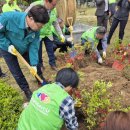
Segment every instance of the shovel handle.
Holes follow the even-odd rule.
[[[73,17],[67,17],[67,21],[70,27],[71,26],[73,25]]]
[[[26,65],[29,70],[31,69],[31,67],[28,63],[16,49],[15,48],[15,53],[18,58]],[[43,81],[37,73],[35,75],[33,74],[40,82],[41,83],[43,83]]]

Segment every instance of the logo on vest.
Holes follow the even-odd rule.
[[[49,96],[44,93],[38,93],[38,95],[37,95],[39,99],[43,102],[47,104],[48,103],[50,102],[50,97],[47,97]]]

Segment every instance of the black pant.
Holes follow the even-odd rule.
[[[55,53],[56,49],[60,48],[59,52],[63,52],[63,53],[68,51],[68,49],[66,48],[70,47],[71,49],[72,45],[71,42],[66,40],[65,41],[64,43],[61,42],[58,37],[54,34],[53,33],[54,44],[53,45],[53,49]]]
[[[108,18],[108,13],[106,11],[106,14],[105,12],[103,16],[97,16],[97,26],[104,26],[106,29],[107,31]]]
[[[39,61],[42,65],[43,64],[42,61],[43,63],[42,56],[42,43],[44,40],[44,42],[46,49],[49,59],[49,62],[50,66],[55,66],[56,65],[54,52],[53,49],[53,41],[52,41],[47,37],[46,37],[42,39],[40,43],[39,54]]]
[[[119,32],[119,39],[122,40],[123,40],[124,34],[124,30],[126,26],[128,20],[121,20],[114,18],[112,24],[111,29],[110,27],[110,31],[108,37],[107,43],[109,44],[112,36],[119,23],[120,23]]]
[[[29,86],[26,79],[25,78],[23,74],[19,65],[17,57],[13,55],[6,51],[2,50],[0,50],[1,53],[9,69],[17,83],[22,90],[25,91],[29,88]],[[22,56],[29,62],[29,59],[27,53]]]

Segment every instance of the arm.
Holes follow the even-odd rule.
[[[33,66],[37,66],[39,60],[38,56],[38,52],[40,44],[40,35],[41,34],[37,33],[35,39],[32,43],[30,43],[29,49],[29,53],[30,65]]]
[[[0,17],[0,47],[1,45],[4,49],[4,50],[8,51],[8,47],[11,45],[10,41],[6,38],[5,34],[6,30],[6,26],[8,22],[8,21],[2,14]]]
[[[55,29],[59,36],[63,35],[62,31],[57,20],[54,22],[53,21],[53,25]]]
[[[97,48],[97,45],[93,39],[89,38],[88,37],[88,41],[91,43],[92,49],[96,54],[98,58],[101,58],[101,56]]]
[[[61,118],[63,118],[65,122],[66,126],[68,130],[78,130],[78,124],[77,119],[75,115],[74,104],[73,100],[70,96],[66,98],[62,103],[60,107],[60,114]]]
[[[106,53],[107,45],[107,35],[105,34],[104,38],[101,40],[103,51],[105,51]]]

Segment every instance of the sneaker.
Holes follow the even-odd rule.
[[[38,87],[41,87],[49,83],[43,76],[42,74],[38,76],[40,76],[40,77],[43,81],[43,83],[42,83],[36,78],[37,79]]]
[[[32,93],[30,89],[26,89],[28,90],[24,91],[25,95],[28,100],[29,102],[32,96]]]

